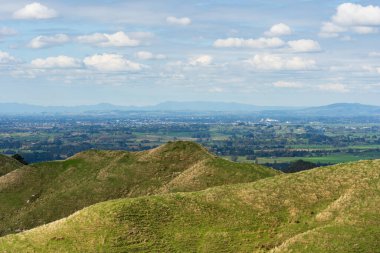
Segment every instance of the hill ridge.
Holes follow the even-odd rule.
[[[0,234],[6,234],[30,228],[65,217],[78,210],[95,203],[111,199],[158,194],[163,192],[194,191],[205,189],[212,186],[242,182],[248,182],[279,174],[277,171],[257,165],[233,163],[223,159],[216,157],[197,144],[184,141],[168,143],[152,151],[132,152],[91,150],[77,154],[63,161],[56,161],[39,163],[26,166],[10,175],[0,178],[0,217],[3,221],[0,225]],[[175,179],[184,178],[185,172],[196,164],[201,165],[199,173],[182,180],[180,185],[175,183]]]
[[[197,192],[177,193],[113,200],[96,204],[86,208],[63,220],[16,235],[12,235],[0,238],[0,250],[43,250],[47,252],[86,252],[90,251],[135,252],[314,252],[378,252],[379,245],[380,223],[378,208],[380,204],[379,188],[380,184],[380,160],[363,161],[320,168],[293,174],[285,174],[248,183],[214,187]],[[345,206],[333,204],[348,194],[353,198]],[[318,215],[335,205],[336,209],[323,219],[317,219]]]
[[[23,164],[16,160],[10,157],[0,154],[0,177],[7,174],[12,171],[23,166]]]

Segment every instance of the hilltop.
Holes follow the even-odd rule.
[[[0,154],[0,177],[10,172],[23,166],[23,164],[22,164],[16,160],[10,157],[3,155]]]
[[[209,153],[206,149],[195,143],[180,141],[166,144],[155,149],[142,152],[110,151],[91,150],[80,153],[64,161],[45,162],[22,167],[0,177],[0,235],[17,232],[35,227],[67,216],[87,206],[103,201],[120,198],[150,195],[173,192],[196,191],[215,186],[248,182],[280,174],[276,171],[259,165],[234,163],[217,157]]]
[[[249,183],[215,187],[200,192],[176,193],[108,201],[91,206],[80,211],[67,218],[20,234],[7,236],[0,239],[0,251],[9,252],[315,252],[379,252],[380,222],[380,160],[352,163],[320,168],[293,174],[284,174]]]

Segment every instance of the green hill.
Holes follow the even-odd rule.
[[[0,154],[0,177],[14,170],[23,166],[23,164],[22,164],[16,160],[7,156],[3,155]]]
[[[184,193],[176,193],[108,201],[84,209],[67,218],[19,234],[6,236],[0,239],[0,252],[314,252],[380,252],[380,160],[359,162],[315,169],[293,174],[284,174],[250,183],[232,185],[217,187],[198,192]]]
[[[0,235],[14,233],[66,217],[76,211],[93,204],[112,199],[141,196],[172,192],[193,191],[201,190],[214,186],[246,182],[250,182],[267,177],[279,174],[277,171],[257,165],[233,163],[216,157],[197,144],[190,142],[172,142],[155,149],[143,152],[107,151],[92,150],[78,154],[68,160],[35,164],[15,170],[0,178]]]

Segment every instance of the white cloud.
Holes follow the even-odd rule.
[[[275,48],[283,46],[285,43],[280,39],[276,37],[274,38],[269,38],[249,39],[235,38],[219,39],[214,42],[214,47],[220,48],[225,47],[241,47],[256,48],[260,49],[269,48]]]
[[[150,52],[146,51],[140,51],[136,53],[136,57],[141,60],[157,60],[166,59],[166,56],[162,54],[158,54],[156,55]]]
[[[370,52],[369,55],[371,57],[380,57],[380,52]]]
[[[154,37],[155,36],[154,33],[148,32],[132,32],[128,34],[130,35],[130,36],[135,39],[150,39]]]
[[[303,39],[301,40],[289,41],[288,44],[293,51],[296,52],[314,52],[322,50],[318,42],[313,40]]]
[[[131,47],[140,45],[141,42],[139,40],[130,38],[128,35],[121,31],[120,31],[113,34],[99,33],[97,33],[89,35],[85,35],[77,37],[77,40],[82,43],[94,44],[101,47]]]
[[[340,83],[332,83],[330,84],[323,84],[318,86],[319,90],[326,91],[336,92],[341,93],[346,93],[350,91],[346,86]]]
[[[345,26],[376,26],[380,25],[380,7],[371,5],[367,6],[363,6],[359,4],[345,3],[338,6],[336,13],[332,18],[332,22]]]
[[[283,23],[278,23],[280,24],[273,25],[270,29],[269,31],[265,32],[265,35],[271,37],[276,37],[285,35],[289,35],[293,33],[292,32],[291,28],[287,25]]]
[[[358,27],[353,27],[352,29],[355,33],[362,34],[369,34],[378,33],[378,28],[366,26],[356,26]]]
[[[282,81],[278,81],[273,83],[273,86],[279,88],[301,88],[304,86],[300,83],[294,82]]]
[[[13,56],[6,52],[2,51],[0,51],[0,64],[4,64],[9,63],[17,61],[16,60]]]
[[[319,34],[319,36],[327,38],[336,37],[340,36],[339,35],[339,33],[343,33],[343,32],[347,31],[347,29],[331,22],[324,22],[322,25],[321,30]]]
[[[209,88],[208,91],[208,92],[213,93],[223,93],[225,90],[223,88],[217,87],[211,87],[213,88]]]
[[[250,65],[257,69],[262,70],[308,70],[316,68],[316,63],[314,60],[301,58],[300,57],[284,58],[280,56],[271,54],[258,54],[253,57],[247,61]]]
[[[375,26],[380,26],[380,7],[371,5],[365,6],[358,4],[349,3],[345,3],[338,6],[335,15],[332,17],[330,22],[323,22],[319,36],[328,38],[335,37],[339,37],[340,33],[348,32],[348,31],[359,34],[368,34],[377,33],[379,29]]]
[[[380,74],[380,67],[371,66],[369,65],[364,65],[366,66],[362,66],[362,69],[369,72],[374,73]]]
[[[190,18],[186,17],[179,18],[172,16],[170,16],[166,18],[166,22],[170,24],[186,26],[191,24],[191,22],[192,22]]]
[[[37,68],[74,68],[80,66],[79,62],[75,59],[67,56],[61,55],[62,56],[43,58],[45,59],[41,58],[36,59],[31,62],[32,67]]]
[[[206,66],[211,64],[213,60],[213,57],[209,55],[202,55],[194,57],[189,60],[189,64],[193,66]]]
[[[12,15],[16,19],[49,19],[54,18],[58,16],[58,13],[53,9],[51,9],[37,2],[35,2],[25,6],[21,9],[17,11]]]
[[[29,42],[28,47],[36,49],[54,46],[57,45],[61,45],[70,41],[70,37],[64,34],[55,34],[57,35],[49,36],[39,36],[34,38]]]
[[[2,37],[16,35],[17,33],[17,31],[11,28],[5,27],[1,27],[0,30],[0,38]]]
[[[118,71],[138,71],[142,69],[142,65],[138,63],[133,62],[126,59],[121,55],[117,54],[97,54],[85,58],[83,61],[86,66],[101,71],[109,72]]]

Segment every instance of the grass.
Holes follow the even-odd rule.
[[[80,153],[71,158],[64,161],[47,162],[35,164],[15,170],[0,178],[0,234],[3,235],[31,228],[63,218],[83,208],[96,203],[112,199],[150,195],[163,193],[201,190],[215,186],[238,183],[249,182],[280,174],[276,171],[259,165],[239,164],[227,161],[216,157],[197,144],[190,142],[179,141],[169,143],[152,150],[141,152],[109,151],[92,150]]]
[[[249,183],[229,185],[212,188],[197,192],[177,193],[113,200],[97,204],[84,209],[65,219],[18,234],[0,238],[0,252],[316,252],[379,252],[380,244],[380,212],[380,160],[351,163],[315,169],[293,174],[283,174]]]
[[[10,172],[23,166],[23,164],[22,164],[16,160],[10,157],[3,155],[0,154],[0,177]]]

